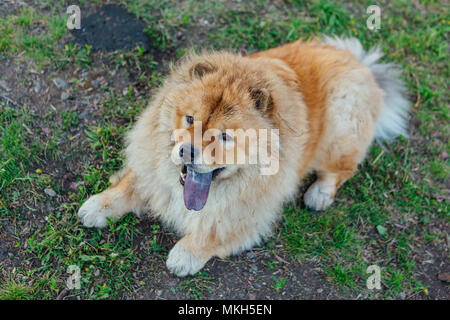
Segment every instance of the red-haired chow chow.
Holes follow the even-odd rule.
[[[103,192],[93,196],[83,204],[78,213],[81,220],[87,227],[105,227],[108,218],[118,218],[129,212],[150,214],[178,232],[181,238],[168,255],[167,266],[175,275],[184,276],[198,272],[212,256],[223,258],[250,248],[268,236],[281,214],[283,202],[296,197],[300,181],[308,172],[315,171],[318,177],[304,195],[305,204],[313,210],[324,210],[332,203],[338,188],[354,174],[374,138],[388,140],[407,132],[408,101],[404,97],[404,87],[395,66],[378,62],[382,55],[378,48],[365,52],[357,39],[326,38],[322,40],[299,41],[248,56],[225,52],[191,54],[176,65],[126,138],[126,159],[123,169],[111,178],[111,186]],[[256,148],[249,146],[255,141],[260,145]]]

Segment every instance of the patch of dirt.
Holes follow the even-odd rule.
[[[447,300],[450,299],[450,279],[449,277],[450,273],[449,254],[447,246],[428,245],[419,252],[420,256],[417,257],[418,267],[417,267],[419,274],[418,279],[429,286],[428,292],[430,299],[443,299]]]
[[[20,0],[2,0],[0,3],[0,17],[5,17],[8,15],[13,14],[22,8],[27,6],[27,5],[24,1]]]
[[[75,29],[71,31],[75,42],[81,45],[90,45],[94,51],[98,50],[109,51],[134,49],[138,46],[145,48],[146,52],[150,47],[150,43],[149,39],[144,32],[145,24],[141,21],[137,20],[134,16],[126,11],[122,6],[114,4],[108,4],[101,7],[97,12],[93,13],[85,18],[81,17],[81,29]]]

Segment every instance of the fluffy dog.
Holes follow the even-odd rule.
[[[298,41],[245,57],[227,52],[218,52],[188,55],[172,68],[169,75],[126,138],[125,163],[123,169],[111,178],[111,186],[102,193],[92,196],[83,204],[77,214],[86,227],[105,227],[108,218],[119,218],[129,211],[139,214],[148,212],[176,231],[181,237],[168,255],[167,266],[170,271],[179,276],[194,274],[213,256],[224,257],[248,249],[268,236],[281,215],[283,202],[295,198],[302,176],[314,170],[318,177],[304,195],[305,204],[313,210],[324,210],[332,203],[338,188],[354,174],[374,138],[388,140],[407,133],[408,102],[404,97],[404,87],[399,78],[399,71],[394,65],[379,63],[382,53],[376,48],[366,53],[357,39],[324,38],[324,40]],[[218,160],[219,148],[207,155],[201,151],[214,141],[215,146],[222,146],[222,156],[232,152],[241,152],[250,157],[250,148],[237,142],[237,137],[230,132],[255,130],[258,139],[262,128],[274,132],[275,140],[267,143],[271,150],[277,149],[275,174],[261,174],[261,163],[238,163],[235,157],[225,163]],[[216,132],[194,143],[174,134],[178,129],[193,135],[200,126],[200,133]]]

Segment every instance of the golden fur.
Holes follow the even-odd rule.
[[[312,209],[323,210],[333,201],[337,188],[353,175],[373,139],[383,106],[385,92],[377,82],[371,69],[348,50],[320,41],[303,42],[299,41],[245,57],[227,52],[216,52],[188,56],[172,68],[171,72],[126,138],[126,160],[123,170],[111,179],[112,184],[109,189],[92,197],[80,208],[79,215],[86,226],[104,227],[107,217],[118,218],[127,212],[150,213],[178,232],[182,238],[169,253],[167,264],[170,271],[180,276],[197,273],[212,256],[224,257],[250,248],[270,234],[281,213],[284,202],[295,197],[302,176],[313,170],[317,172],[317,179],[305,194],[305,203]],[[193,134],[194,127],[186,123],[186,115],[191,115],[202,124],[202,129],[279,129],[279,171],[273,175],[260,175],[257,165],[230,165],[212,182],[207,203],[198,214],[187,209],[183,201],[183,186],[179,183],[180,167],[171,161],[171,151],[184,141],[171,139],[174,129],[185,129]],[[214,160],[210,168],[219,166]],[[202,140],[203,148],[210,142]]]

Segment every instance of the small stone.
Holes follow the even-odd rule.
[[[98,269],[94,272],[94,276],[98,277],[100,275],[100,271]]]
[[[319,293],[319,294],[323,292],[323,290],[324,289],[321,288],[317,289],[317,293]]]
[[[53,82],[58,89],[60,89],[67,88],[67,84],[63,79],[59,78],[55,78],[54,77]]]
[[[4,90],[5,91],[9,91],[11,90],[8,86],[7,82],[4,80],[0,80],[0,88]]]
[[[45,188],[44,191],[45,193],[51,197],[57,196],[56,195],[56,193],[53,189],[49,188]]]
[[[83,111],[79,116],[79,118],[80,120],[84,120],[88,119],[89,115],[89,113],[86,109],[86,111]]]
[[[86,71],[82,73],[81,74],[80,78],[84,80],[84,79],[88,78],[89,74],[89,71]]]
[[[441,160],[445,160],[448,159],[449,156],[447,152],[443,151],[445,152],[443,152],[439,155],[439,159]]]
[[[48,127],[42,127],[42,131],[47,135],[51,134],[50,133],[50,128]]]
[[[70,98],[70,94],[67,92],[63,92],[61,95],[61,100],[64,101]]]
[[[448,273],[441,273],[439,274],[438,275],[438,279],[445,282],[450,282],[450,274]]]
[[[255,257],[254,253],[252,251],[248,251],[250,252],[246,252],[248,253],[246,254],[249,259],[254,259]]]
[[[35,93],[39,93],[41,90],[41,85],[40,81],[36,81],[35,85],[34,90]]]
[[[99,79],[93,80],[91,81],[91,85],[94,87],[99,87],[102,81],[102,80],[100,77]]]

